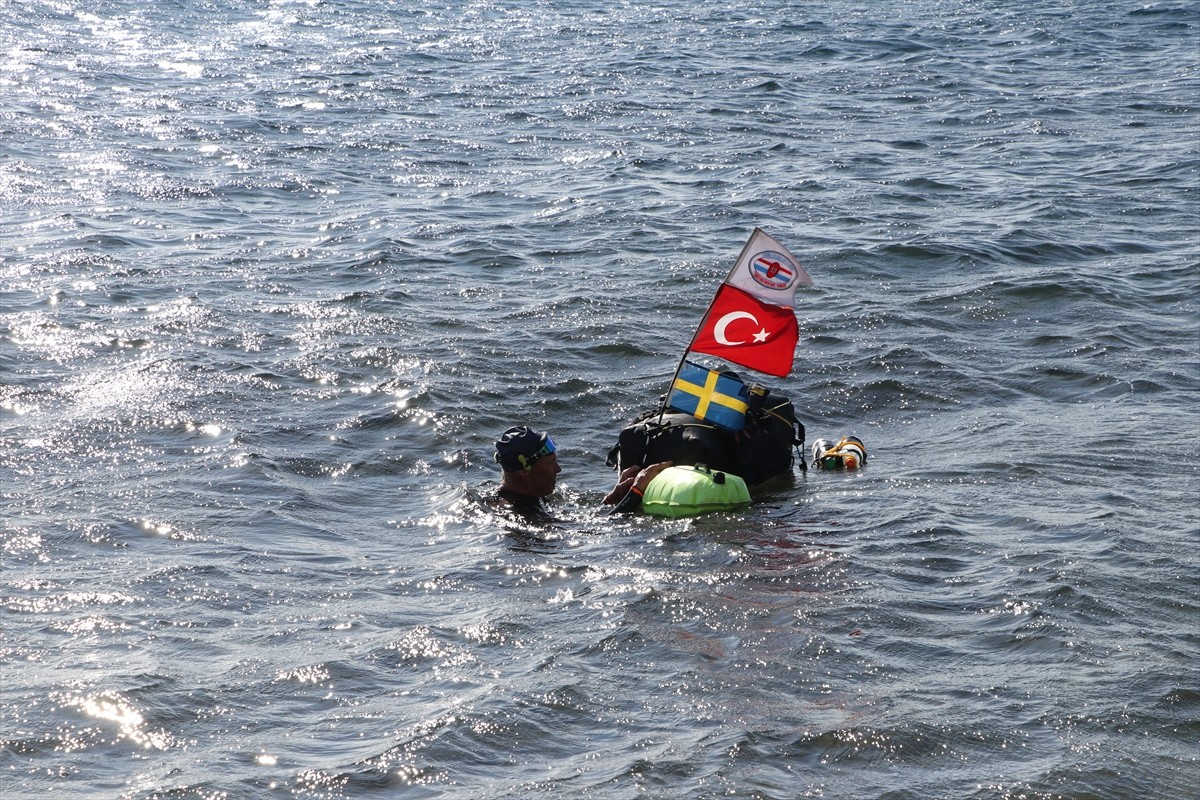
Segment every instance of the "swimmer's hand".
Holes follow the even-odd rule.
[[[652,480],[665,469],[672,466],[673,462],[665,461],[643,468],[634,465],[622,471],[617,483],[603,501],[604,504],[615,504],[625,497],[632,488],[636,487],[639,492],[643,492]]]

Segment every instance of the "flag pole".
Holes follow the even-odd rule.
[[[719,287],[711,300],[679,362],[661,402],[657,425],[661,426],[663,417],[674,385],[678,378],[686,361],[688,355],[716,302],[719,292]],[[761,229],[756,226],[737,257],[721,285],[727,283],[732,276],[754,240],[756,235]]]

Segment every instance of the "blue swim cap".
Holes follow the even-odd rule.
[[[556,451],[556,446],[547,433],[537,431],[527,426],[516,426],[505,431],[496,443],[495,459],[501,466],[504,471],[529,471],[537,460]]]

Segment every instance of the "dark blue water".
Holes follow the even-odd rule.
[[[682,3],[396,2],[0,3],[0,495],[3,499],[0,798],[1186,798],[1200,792],[1200,470],[1200,4],[1189,2]],[[811,439],[858,433],[871,458],[859,473],[796,473],[743,513],[674,521],[598,516],[596,506],[614,478],[603,459],[625,421],[656,402],[713,293],[755,225],[767,229],[800,257],[817,285],[797,294],[801,339],[792,375],[765,383],[794,400]],[[512,423],[552,430],[565,471],[552,504],[565,524],[535,531],[507,527],[471,499],[496,485],[491,441]]]

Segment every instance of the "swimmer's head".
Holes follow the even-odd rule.
[[[501,489],[534,498],[546,497],[554,492],[558,473],[562,471],[557,461],[555,444],[547,434],[524,426],[509,428],[496,443],[495,459],[502,467]]]
[[[505,472],[529,472],[539,460],[556,452],[556,445],[547,433],[537,431],[527,426],[516,426],[504,432],[496,443],[495,459]]]

